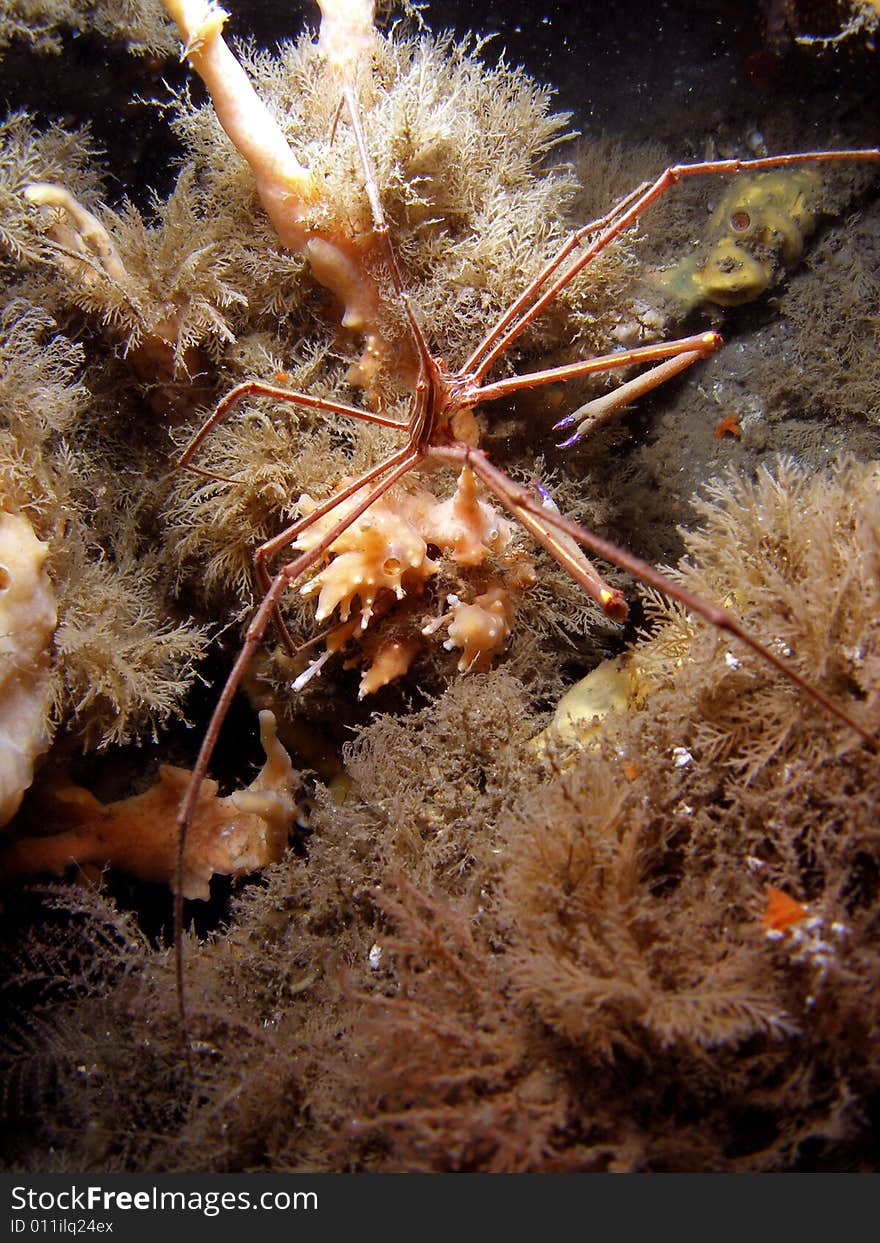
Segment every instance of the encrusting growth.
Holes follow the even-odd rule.
[[[662,277],[661,286],[689,309],[704,301],[732,307],[758,298],[777,280],[780,271],[792,269],[802,257],[806,238],[815,230],[820,212],[817,207],[822,180],[815,169],[795,168],[738,179],[729,187],[709,221],[706,241],[699,255],[687,259]]]
[[[479,41],[374,29],[368,3],[325,3],[321,30],[271,52],[224,44],[222,9],[192,0],[168,1],[214,104],[177,93],[165,110],[187,161],[171,194],[143,209],[104,201],[87,135],[37,131],[23,115],[0,126],[0,232],[16,296],[0,324],[0,512],[26,514],[47,555],[59,622],[47,647],[56,742],[0,847],[4,874],[75,874],[87,884],[11,888],[9,949],[23,1003],[0,1047],[0,1105],[12,1160],[23,1168],[474,1170],[768,1169],[847,1161],[870,1143],[864,1107],[878,1095],[876,758],[869,748],[878,727],[877,471],[853,464],[818,480],[788,463],[711,485],[679,570],[660,574],[580,526],[625,526],[628,503],[655,503],[607,452],[614,428],[572,453],[550,456],[556,419],[582,439],[630,400],[718,350],[717,332],[658,343],[670,326],[635,272],[689,252],[709,213],[664,251],[641,214],[680,179],[750,170],[774,182],[709,180],[727,223],[769,280],[785,270],[813,223],[787,195],[819,154],[669,167],[665,151],[629,197],[596,166],[598,207],[576,206],[573,166],[548,157],[567,125],[524,71],[484,64]],[[157,785],[144,791],[143,766],[190,751],[193,736],[164,722],[186,711],[201,732],[205,695],[187,697],[211,625],[215,672],[245,636],[194,767],[161,765]],[[644,575],[651,632],[577,684],[542,731],[561,692],[604,655],[625,606],[620,578],[603,579],[581,547]],[[237,691],[259,707],[267,765],[248,788],[212,750]],[[701,427],[714,456],[747,459],[755,422],[724,395],[742,438],[713,439],[714,408],[675,436],[680,447]],[[168,887],[176,887],[177,965],[121,908],[137,903],[146,930],[169,916]],[[877,223],[866,197],[861,232],[828,229],[823,246],[840,248],[840,272]],[[184,931],[183,900],[211,895],[198,923],[222,920],[204,940]],[[669,424],[706,396],[695,382],[670,393]],[[294,741],[319,768],[302,793],[286,748]],[[716,255],[736,301],[743,292],[726,243]],[[823,283],[811,264],[801,272],[815,306]],[[158,890],[96,874],[109,864]],[[256,884],[212,884],[262,868]],[[804,688],[837,715],[810,711]]]
[[[188,770],[161,764],[158,781],[146,792],[106,805],[85,789],[70,782],[43,782],[29,815],[54,826],[50,836],[20,834],[0,849],[0,871],[8,878],[45,872],[63,876],[73,865],[92,875],[115,866],[142,881],[177,886],[177,810],[191,776]],[[247,787],[220,798],[216,781],[204,781],[188,839],[181,883],[183,897],[207,899],[210,895],[209,883],[213,875],[238,876],[250,874],[282,859],[299,810],[297,798],[298,776],[283,745],[277,739],[275,719],[270,711],[260,713],[261,742],[267,757],[262,769]]]
[[[468,603],[449,592],[445,598],[452,607],[437,619],[413,614],[409,625],[392,640],[394,657],[382,642],[361,682],[361,698],[404,673],[421,646],[419,636],[430,637],[448,627],[445,647],[463,649],[459,670],[485,667],[487,659],[501,649],[510,631],[513,593],[533,580],[533,573],[522,554],[507,551],[514,538],[514,526],[478,495],[473,471],[464,467],[452,497],[442,501],[424,488],[390,493],[373,504],[328,547],[334,558],[299,589],[304,597],[318,595],[315,621],[326,622],[338,608],[341,625],[329,632],[326,651],[293,683],[295,691],[303,687],[333,653],[356,636],[360,639],[368,629],[377,607],[382,611],[391,598],[419,597],[428,579],[441,571],[441,558],[428,555],[429,545],[455,565],[472,569],[499,558],[498,582]],[[340,508],[316,521],[293,545],[299,550],[311,549],[337,524],[346,507],[356,505],[365,491],[361,488]],[[317,505],[310,497],[300,498],[299,512],[307,516]]]
[[[17,811],[25,790],[31,785],[35,760],[50,747],[49,710],[51,699],[51,643],[57,620],[55,595],[45,564],[49,546],[38,539],[24,515],[0,511],[0,827],[6,824]]]

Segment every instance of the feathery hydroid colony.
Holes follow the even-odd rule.
[[[863,1111],[880,1082],[876,811],[879,767],[842,727],[805,721],[792,692],[674,614],[632,655],[653,684],[643,710],[619,713],[596,746],[552,744],[540,763],[529,740],[537,724],[524,686],[501,670],[458,680],[421,712],[377,718],[348,748],[349,797],[319,790],[307,865],[292,855],[238,899],[230,931],[190,958],[191,1021],[210,1056],[199,1063],[200,1097],[187,1113],[179,1111],[179,1044],[167,965],[103,897],[49,892],[42,926],[15,949],[36,1013],[6,1042],[4,1074],[12,1150],[40,1161],[15,1101],[40,1128],[35,1147],[76,1168],[345,1169],[531,1171],[785,1169],[804,1159],[834,1168],[860,1158]],[[716,487],[684,573],[737,595],[750,619],[792,625],[822,663],[857,662],[867,710],[878,713],[878,493],[876,468],[852,466],[821,479],[787,466],[780,477]],[[779,889],[805,908],[804,922],[767,928],[768,890]],[[816,557],[837,572],[815,584]],[[131,1028],[143,1020],[150,1038],[132,1044]]]
[[[365,675],[414,660],[410,684],[440,688],[436,666],[472,665],[488,645],[466,646],[471,621],[496,640],[511,626],[508,669],[457,679],[421,713],[378,717],[347,749],[348,798],[317,789],[307,865],[291,856],[238,899],[229,933],[190,956],[189,977],[201,1092],[181,1111],[179,1048],[165,962],[106,898],[53,892],[47,924],[17,949],[34,1014],[3,1050],[14,1151],[34,1169],[43,1150],[75,1168],[465,1168],[469,1169],[768,1168],[794,1162],[801,1141],[830,1145],[858,1131],[858,1104],[876,1092],[875,764],[835,725],[803,719],[796,696],[678,617],[635,654],[652,686],[643,711],[623,716],[594,752],[551,743],[542,762],[529,741],[541,722],[534,707],[556,695],[584,602],[546,573],[533,588],[531,560],[479,499],[467,527],[480,535],[475,563],[433,540],[434,517],[468,499],[468,478],[441,494],[431,475],[391,495],[376,520],[401,541],[401,557],[370,560],[369,525],[284,604],[289,627],[304,634],[323,594],[328,623],[358,626],[371,563],[388,577],[363,635]],[[103,206],[86,141],[10,121],[21,162],[3,167],[15,292],[31,300],[8,319],[29,386],[8,384],[4,480],[52,551],[60,621],[53,673],[65,732],[79,729],[90,747],[147,731],[179,702],[203,633],[182,623],[170,599],[175,586],[212,620],[238,615],[251,599],[250,548],[382,453],[386,431],[350,427],[314,412],[252,401],[208,437],[197,463],[223,479],[164,478],[172,439],[184,443],[213,387],[285,370],[289,386],[340,401],[356,379],[379,408],[394,411],[413,367],[395,304],[364,302],[384,364],[378,370],[327,291],[340,257],[285,252],[211,109],[179,99],[176,121],[193,162],[152,218]],[[378,37],[362,105],[383,199],[419,317],[456,360],[563,235],[574,186],[570,170],[543,162],[561,132],[542,91],[516,70],[490,70],[450,39]],[[844,696],[855,686],[868,720],[876,719],[876,478],[855,468],[812,484],[790,468],[752,494],[741,486],[716,492],[694,552],[714,598],[733,599],[761,634],[777,635]],[[336,102],[307,39],[275,56],[245,50],[246,65],[310,175],[329,187],[306,243],[370,231],[357,161],[344,122],[329,142]],[[528,336],[526,353],[552,353],[574,336],[585,351],[639,328],[633,309],[619,323],[625,256],[610,256],[590,293],[575,288]],[[768,940],[763,925],[767,884],[800,900],[822,927]],[[84,211],[26,203],[24,184],[63,185]],[[305,691],[339,711],[331,659]],[[93,614],[101,591],[113,624],[103,629]],[[553,491],[568,510],[576,487],[563,479]],[[382,283],[367,241],[357,260]],[[278,685],[308,674],[312,651]],[[150,1034],[133,1046],[132,1021]]]
[[[57,710],[67,721],[74,710],[78,731],[89,747],[124,740],[174,711],[205,641],[203,631],[169,618],[168,595],[175,574],[218,615],[248,604],[251,588],[251,548],[274,530],[302,494],[314,496],[376,454],[382,432],[339,427],[306,411],[280,421],[256,403],[210,437],[200,464],[233,482],[198,484],[185,472],[166,482],[172,428],[211,393],[213,359],[224,354],[216,383],[281,367],[317,395],[338,391],[345,378],[320,303],[331,261],[326,250],[334,236],[371,292],[363,296],[375,323],[328,277],[346,304],[340,320],[368,341],[356,379],[372,384],[373,400],[393,409],[395,367],[364,371],[381,338],[408,380],[411,363],[394,316],[379,310],[366,237],[369,232],[353,149],[341,132],[331,137],[334,105],[321,85],[325,68],[313,43],[306,37],[277,59],[253,52],[248,68],[310,163],[309,184],[323,187],[303,247],[309,258],[280,249],[242,164],[233,160],[212,110],[179,99],[176,125],[200,169],[189,164],[150,222],[129,203],[114,211],[104,206],[88,136],[52,127],[40,134],[22,114],[3,127],[3,239],[21,301],[10,305],[4,347],[35,374],[67,349],[72,398],[59,402],[29,385],[9,397],[8,503],[39,510],[41,537],[53,536],[61,589],[55,668]],[[574,191],[570,171],[541,169],[541,161],[562,135],[564,119],[548,114],[548,93],[503,65],[488,75],[471,50],[427,37],[376,40],[370,137],[399,244],[411,270],[417,311],[459,352],[561,235],[560,214]],[[387,640],[411,651],[430,642],[422,632],[431,622],[440,654],[449,631],[437,622],[456,599],[469,608],[489,590],[519,590],[531,576],[523,564],[500,582],[453,557],[432,554],[437,588]],[[89,359],[85,370],[46,315],[73,329],[79,311]],[[582,297],[579,324],[601,337],[601,323]],[[489,625],[483,652],[500,648],[506,622]],[[501,144],[491,158],[482,136],[488,125]],[[45,308],[39,329],[26,299]],[[553,321],[540,327],[545,345],[553,339]],[[503,207],[512,194],[519,210],[512,216]],[[15,445],[34,445],[23,463]]]

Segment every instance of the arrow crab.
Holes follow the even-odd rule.
[[[644,368],[608,396],[588,402],[560,422],[576,440],[630,402],[706,358],[722,345],[718,332],[706,331],[672,340],[634,344],[531,371],[495,376],[510,355],[575,288],[582,271],[595,269],[648,208],[683,180],[705,175],[730,177],[798,166],[880,159],[878,150],[833,150],[676,164],[630,192],[607,212],[546,247],[547,255],[454,369],[434,351],[410,287],[407,253],[401,253],[386,209],[382,182],[375,169],[364,99],[381,111],[381,85],[372,80],[373,30],[371,4],[322,1],[318,88],[335,100],[334,134],[347,134],[362,205],[359,222],[335,214],[318,170],[303,166],[223,41],[224,11],[201,0],[165,0],[181,31],[186,55],[209,89],[220,123],[252,169],[261,202],[282,245],[308,259],[314,279],[342,306],[341,325],[364,341],[362,356],[349,373],[366,395],[362,405],[290,387],[284,377],[240,382],[223,398],[180,455],[180,465],[221,486],[228,479],[202,456],[219,429],[248,399],[266,399],[391,434],[394,439],[319,500],[303,495],[294,521],[259,545],[253,558],[261,596],[211,718],[180,813],[177,903],[178,985],[183,997],[181,943],[183,858],[200,788],[233,699],[271,626],[293,660],[299,655],[283,610],[292,591],[318,596],[317,621],[330,622],[323,653],[297,674],[294,691],[305,685],[334,653],[377,632],[376,625],[400,613],[409,623],[374,645],[361,688],[364,694],[405,671],[422,641],[441,633],[462,652],[459,669],[480,668],[502,647],[512,624],[511,594],[531,582],[531,566],[515,548],[515,528],[523,528],[614,622],[627,617],[622,591],[606,582],[586,554],[608,561],[732,636],[826,710],[845,722],[873,749],[877,742],[856,716],[743,626],[730,610],[704,600],[651,566],[560,513],[545,489],[516,482],[492,463],[479,442],[483,409],[495,401],[626,368]],[[466,600],[449,591],[437,616],[426,619],[413,604],[436,571],[436,550],[460,566],[487,567],[482,587]],[[459,478],[453,495],[434,495],[432,479],[444,467]],[[394,408],[386,389],[389,374],[410,390],[406,406]],[[407,206],[413,215],[430,216],[430,197],[413,194]]]

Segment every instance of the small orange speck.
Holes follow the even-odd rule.
[[[766,931],[783,932],[806,917],[808,912],[806,907],[783,891],[771,886],[767,886],[767,905],[763,918],[763,924]]]
[[[714,430],[714,436],[719,439],[726,435],[730,435],[740,439],[742,431],[738,416],[735,414],[727,416],[721,420]]]
[[[291,378],[290,374],[288,372],[281,370],[274,371],[274,381],[278,384],[284,385],[289,383]]]
[[[627,781],[632,782],[636,780],[641,771],[640,765],[628,759],[624,759],[621,765],[622,771]]]

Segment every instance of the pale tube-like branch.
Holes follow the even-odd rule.
[[[322,14],[318,44],[321,51],[346,82],[355,83],[359,63],[363,62],[370,50],[374,37],[374,0],[317,0]]]
[[[333,204],[307,168],[297,161],[278,122],[259,97],[244,70],[222,38],[222,30],[229,14],[212,0],[163,0],[166,10],[176,20],[184,45],[184,54],[209,91],[221,126],[254,173],[259,198],[283,247],[307,255],[315,279],[332,293],[343,308],[342,325],[364,335],[365,351],[349,376],[353,383],[370,385],[387,345],[379,326],[379,290],[364,260],[373,242],[352,236],[348,222],[334,222]],[[354,89],[359,64],[369,65],[369,53],[375,34],[373,26],[373,0],[320,0],[322,20],[318,46],[349,102],[356,134],[359,126]],[[371,168],[367,172],[367,189],[378,233],[385,229]],[[323,200],[327,211],[316,213]]]
[[[127,280],[128,275],[108,232],[100,220],[80,204],[65,187],[49,182],[34,182],[24,187],[24,196],[31,204],[48,209],[61,209],[70,221],[70,228],[55,228],[52,234],[56,241],[74,254],[80,254],[85,258],[94,258],[110,278],[121,283]]]
[[[320,191],[310,172],[296,159],[279,125],[254,89],[244,70],[222,38],[222,28],[230,15],[212,0],[164,0],[165,8],[178,25],[184,47],[183,54],[204,83],[209,92],[221,126],[254,173],[259,197],[283,245],[295,251],[302,248],[309,234],[301,222],[304,214],[319,197]]]

